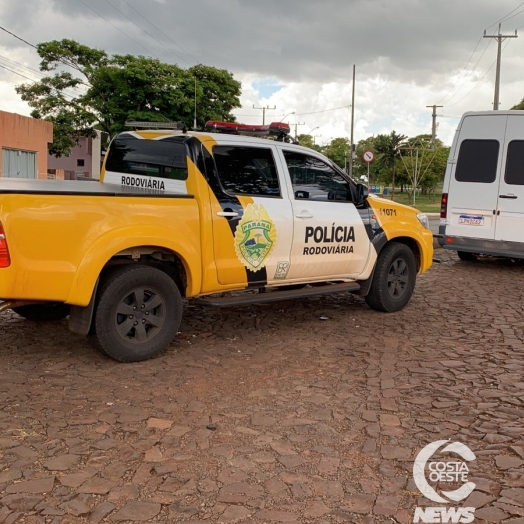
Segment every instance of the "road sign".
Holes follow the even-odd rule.
[[[367,163],[373,162],[374,158],[374,152],[370,150],[366,150],[363,154],[363,161]]]

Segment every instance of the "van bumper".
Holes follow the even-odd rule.
[[[496,256],[524,259],[524,243],[499,240],[483,239],[478,239],[465,237],[442,235],[442,238],[439,238],[439,243],[444,249],[467,252],[476,254]]]

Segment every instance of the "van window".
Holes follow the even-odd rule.
[[[524,140],[513,140],[508,145],[505,178],[505,183],[513,185],[524,185]]]
[[[181,143],[175,143],[169,139],[156,140],[139,139],[131,135],[124,135],[114,139],[111,143],[106,162],[106,170],[114,172],[179,180],[186,180],[188,175],[187,164],[187,153],[186,146]]]
[[[461,143],[455,175],[456,181],[480,183],[493,183],[496,179],[499,148],[499,142],[495,140],[481,139],[477,140],[469,139]]]
[[[271,149],[266,148],[239,146],[216,146],[212,149],[220,182],[224,190],[232,194],[239,194],[280,197],[280,190],[276,166]]]

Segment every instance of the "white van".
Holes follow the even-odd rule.
[[[460,122],[451,148],[446,171],[442,197],[439,234],[439,244],[446,249],[456,250],[461,260],[474,260],[478,254],[524,258],[524,111],[487,111],[465,113]]]

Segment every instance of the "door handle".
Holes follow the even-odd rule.
[[[511,199],[515,199],[519,198],[515,195],[513,194],[510,194],[506,195],[499,195],[499,198]]]
[[[306,211],[302,211],[301,213],[297,214],[294,215],[298,218],[306,219],[307,218],[313,218],[313,215],[310,213]]]
[[[217,212],[217,216],[229,218],[238,217],[239,215],[239,213],[238,212],[230,211],[220,211],[222,212]]]

